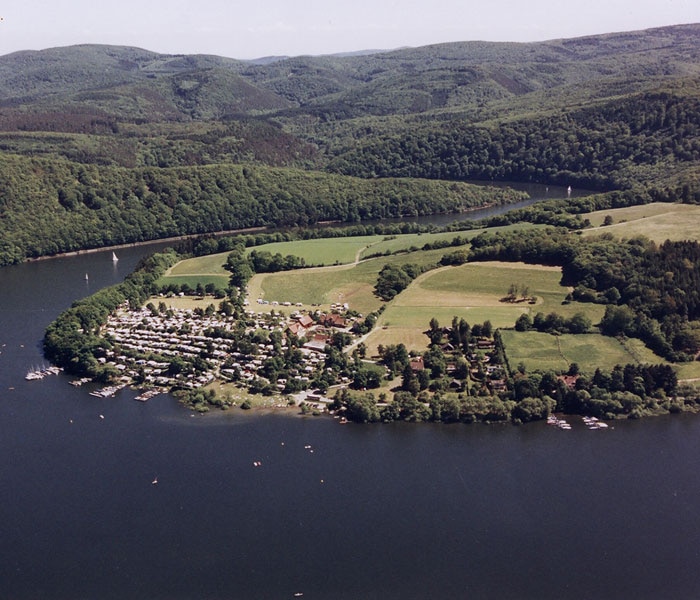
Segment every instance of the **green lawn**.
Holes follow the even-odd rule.
[[[230,275],[223,267],[228,253],[217,254],[183,260],[171,267],[159,281],[159,284],[164,285],[173,283],[178,286],[186,283],[194,290],[199,283],[203,286],[212,283],[217,287],[223,289],[227,289]]]
[[[182,260],[172,267],[166,274],[166,276],[174,275],[203,275],[207,274],[228,275],[228,273],[224,268],[228,253],[220,253],[216,254]]]
[[[401,264],[412,263],[420,265],[435,264],[446,251],[436,250],[381,257],[364,261],[357,264],[315,268],[269,274],[260,274],[253,277],[248,287],[251,305],[255,305],[258,297],[270,301],[300,303],[307,305],[316,304],[325,305],[336,302],[348,303],[352,309],[365,314],[378,309],[382,303],[374,294],[373,290],[376,283],[378,274],[386,263]]]

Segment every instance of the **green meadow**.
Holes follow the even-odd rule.
[[[387,264],[402,264],[411,263],[420,265],[435,264],[446,251],[434,250],[395,255],[366,260],[356,264],[311,268],[285,272],[255,275],[248,284],[248,291],[252,307],[256,308],[256,299],[261,298],[268,301],[300,303],[306,306],[315,305],[327,305],[333,303],[348,303],[352,309],[364,314],[377,310],[383,302],[373,294],[379,271]]]
[[[279,253],[284,256],[291,255],[301,258],[310,266],[316,266],[352,263],[359,259],[363,251],[382,241],[385,236],[366,236],[329,238],[270,243],[251,248],[247,251],[256,250],[260,252],[266,251],[275,254]]]
[[[182,260],[169,269],[159,281],[160,284],[168,284],[173,283],[178,286],[187,283],[193,290],[200,283],[203,287],[212,282],[218,288],[225,289],[228,285],[230,275],[223,267],[228,253],[222,253],[206,256]]]
[[[422,248],[427,244],[433,244],[437,242],[450,242],[458,236],[464,240],[470,240],[485,231],[484,229],[474,229],[476,230],[450,232],[406,234],[384,237],[380,240],[369,245],[362,252],[362,258],[389,253],[404,252]],[[487,230],[490,232],[509,231],[526,228],[540,227],[527,223],[521,223],[500,227],[494,227]],[[451,251],[447,247],[444,252]]]
[[[660,244],[667,239],[672,241],[693,240],[700,240],[700,206],[694,205],[662,203],[651,203],[651,204],[598,211],[582,215],[590,221],[594,228],[583,231],[582,236],[594,236],[603,233],[609,233],[619,238],[630,238],[642,235]],[[603,226],[606,216],[613,220],[611,225]]]
[[[556,312],[569,318],[578,312],[586,314],[594,324],[603,316],[604,306],[581,303],[561,304],[570,290],[560,284],[561,272],[559,268],[515,263],[487,262],[482,263],[470,263],[457,267],[446,267],[431,271],[419,277],[403,292],[388,304],[379,322],[379,326],[369,337],[367,342],[369,350],[374,352],[379,344],[386,344],[383,339],[391,339],[391,343],[403,343],[411,350],[425,350],[429,341],[423,333],[434,316],[441,325],[449,325],[454,316],[465,319],[469,324],[481,323],[489,319],[494,327],[512,327],[519,316],[524,313],[532,314]],[[512,283],[520,287],[527,286],[529,295],[536,298],[535,303],[522,302],[510,303],[502,301]]]
[[[583,372],[593,373],[597,367],[609,369],[618,364],[661,363],[663,360],[641,344],[628,345],[628,343],[621,343],[618,339],[594,333],[577,335],[554,335],[537,332],[517,332],[513,330],[505,330],[501,332],[511,369],[522,362],[528,370],[551,370],[566,371],[571,363],[576,363]]]

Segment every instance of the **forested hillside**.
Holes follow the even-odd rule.
[[[248,61],[212,56],[163,55],[136,48],[87,45],[0,56],[0,265],[72,249],[261,225],[306,225],[325,220],[347,221],[456,211],[515,198],[494,190],[475,191],[462,183],[472,179],[558,183],[602,191],[627,190],[644,202],[652,188],[666,200],[695,201],[700,153],[700,24],[528,44],[467,42],[349,56],[301,57]]]
[[[488,189],[462,183],[403,179],[364,180],[301,170],[225,164],[194,167],[126,169],[119,167],[99,167],[55,159],[0,156],[0,209],[4,216],[1,224],[0,253],[6,263],[47,254],[184,235],[199,234],[244,228],[272,226],[279,227],[305,226],[325,221],[359,222],[363,220],[447,212],[459,212],[491,202],[508,203],[521,199],[521,195],[511,190]]]

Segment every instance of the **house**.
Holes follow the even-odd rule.
[[[423,357],[415,357],[411,359],[409,364],[412,371],[416,372],[423,371],[425,368],[424,364]]]
[[[302,327],[306,329],[314,325],[314,321],[311,316],[305,314],[296,316],[296,322]]]
[[[575,389],[576,383],[579,377],[578,375],[560,375],[556,378],[563,382],[567,387],[567,388],[571,390]]]
[[[343,328],[347,328],[347,320],[342,316],[338,314],[332,313],[322,316],[320,321],[322,325],[328,327]]]
[[[304,335],[306,330],[302,324],[298,322],[291,322],[288,326],[286,331],[290,334],[300,337]]]

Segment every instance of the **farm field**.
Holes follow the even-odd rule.
[[[594,228],[583,231],[582,235],[590,237],[604,233],[608,233],[621,238],[629,238],[640,235],[644,236],[658,243],[662,242],[668,239],[673,241],[692,240],[700,240],[700,206],[695,205],[660,203],[653,203],[645,205],[599,211],[581,215],[589,219]],[[614,224],[607,226],[601,226],[606,216],[610,216]]]
[[[225,289],[228,285],[230,274],[223,267],[228,253],[220,253],[218,254],[210,255],[182,260],[166,271],[165,275],[159,281],[160,284],[168,284],[172,283],[179,286],[186,283],[193,289],[200,283],[203,287],[212,282],[218,288]]]
[[[636,344],[631,347],[614,338],[597,334],[565,335],[555,336],[550,334],[537,332],[517,332],[513,330],[503,330],[501,333],[507,355],[511,368],[515,368],[518,364],[523,363],[528,371],[545,370],[566,371],[571,363],[577,363],[583,372],[592,373],[598,368],[610,369],[616,365],[647,363],[655,364],[665,362],[641,344]]]
[[[363,250],[362,255],[363,258],[372,255],[407,251],[411,249],[421,248],[427,244],[431,244],[440,241],[451,242],[455,237],[459,237],[465,240],[470,240],[485,231],[485,229],[474,229],[476,230],[433,233],[426,233],[406,234],[394,236],[387,236]],[[512,231],[525,228],[541,227],[528,223],[520,223],[518,224],[489,228],[488,231],[491,233],[506,231]],[[444,250],[449,252],[449,247]]]
[[[413,251],[426,245],[441,241],[452,241],[456,236],[468,240],[486,230],[478,229],[472,231],[405,234],[387,236],[381,235],[329,238],[270,243],[248,248],[247,253],[255,250],[274,254],[279,253],[284,256],[291,255],[304,259],[308,266],[323,266],[351,264],[375,255],[381,254]],[[168,270],[164,278],[215,276],[228,278],[228,273],[224,268],[228,252],[190,258],[181,261]],[[526,223],[488,229],[492,232],[537,227]]]
[[[348,303],[352,309],[364,314],[377,310],[383,302],[374,295],[374,288],[379,272],[385,264],[401,264],[412,263],[422,265],[436,263],[445,252],[445,249],[402,254],[366,260],[356,264],[312,268],[269,274],[257,274],[249,281],[248,294],[253,311],[259,306],[256,302],[258,298],[273,302],[300,302],[306,307],[313,305],[324,306],[333,303]],[[269,310],[266,305],[259,310]]]
[[[284,256],[291,255],[304,259],[307,265],[314,266],[341,264],[347,264],[355,262],[365,250],[382,241],[385,237],[384,235],[371,236],[343,237],[280,242],[265,244],[248,249],[248,252],[255,250],[262,252],[266,251],[274,254],[279,253]]]
[[[604,311],[603,306],[573,302],[565,305],[561,304],[569,290],[560,285],[561,269],[520,263],[486,262],[482,263],[471,263],[457,267],[445,267],[422,275],[390,303],[380,318],[377,327],[370,335],[366,343],[370,352],[374,353],[379,344],[403,343],[411,350],[425,350],[429,340],[422,332],[427,329],[431,318],[435,317],[443,325],[449,325],[455,315],[472,324],[490,320],[494,327],[512,327],[519,316],[527,312],[534,316],[538,311],[547,314],[554,311],[568,318],[579,312],[586,314],[594,323],[599,321]],[[528,287],[529,294],[537,297],[536,303],[532,305],[526,302],[512,303],[500,302],[512,284]]]

